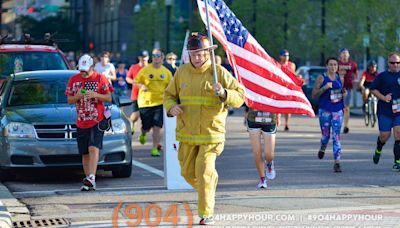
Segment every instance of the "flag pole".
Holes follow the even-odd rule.
[[[210,23],[209,18],[208,4],[208,0],[204,0],[205,4],[206,19],[207,25],[208,37],[210,41],[210,45],[213,46],[213,40]],[[211,59],[213,71],[213,74],[214,84],[218,83],[218,80],[216,70],[215,57],[214,48],[212,48],[211,51]]]

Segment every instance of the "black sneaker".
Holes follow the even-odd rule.
[[[348,127],[344,127],[343,132],[345,134],[347,134],[349,132],[349,128]]]
[[[374,164],[378,164],[380,158],[381,152],[382,151],[378,151],[376,148],[374,155],[373,156],[373,160]]]
[[[92,191],[96,190],[96,185],[95,181],[89,179],[85,177],[82,182],[83,183],[80,190],[83,191],[89,191],[94,190]]]
[[[334,167],[334,172],[337,173],[342,172],[341,168],[339,163],[335,163],[333,169]]]
[[[319,151],[318,152],[318,157],[319,159],[323,159],[323,158],[325,154],[326,147],[321,146]]]
[[[287,126],[285,126],[284,131],[289,131],[289,127]]]
[[[199,225],[213,225],[215,223],[213,217],[208,217],[210,218],[202,218],[199,223]]]
[[[399,172],[400,172],[400,163],[398,162],[394,163],[394,164],[392,168],[392,171]]]

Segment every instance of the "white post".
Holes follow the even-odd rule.
[[[178,155],[177,150],[178,152],[179,143],[176,139],[176,135],[175,131],[176,127],[176,117],[167,117],[165,109],[164,110],[164,169],[164,183],[168,190],[189,189],[193,189],[184,179],[180,173],[180,165],[178,159]]]

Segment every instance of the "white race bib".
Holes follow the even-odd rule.
[[[395,113],[396,113],[400,112],[400,99],[395,99],[394,101],[393,99],[392,106],[392,112]]]
[[[343,98],[342,90],[340,89],[333,90],[332,88],[330,95],[330,97],[331,103],[335,103],[340,102]]]
[[[258,123],[272,123],[272,114],[269,112],[262,112],[258,111],[256,114],[255,118],[255,122]]]

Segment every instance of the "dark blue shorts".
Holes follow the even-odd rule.
[[[154,126],[156,126],[162,128],[163,126],[163,104],[158,106],[141,108],[139,109],[141,122],[142,122],[142,130],[147,131],[148,131]]]
[[[104,130],[102,129],[107,129],[108,124],[109,124],[107,120],[103,119],[102,121],[91,128],[77,128],[77,141],[79,153],[83,155],[89,153],[89,146],[93,146],[99,149],[102,149],[103,143]]]
[[[393,117],[389,117],[385,115],[378,115],[378,119],[379,131],[382,132],[391,132],[391,129],[396,126],[400,126],[400,116]]]

